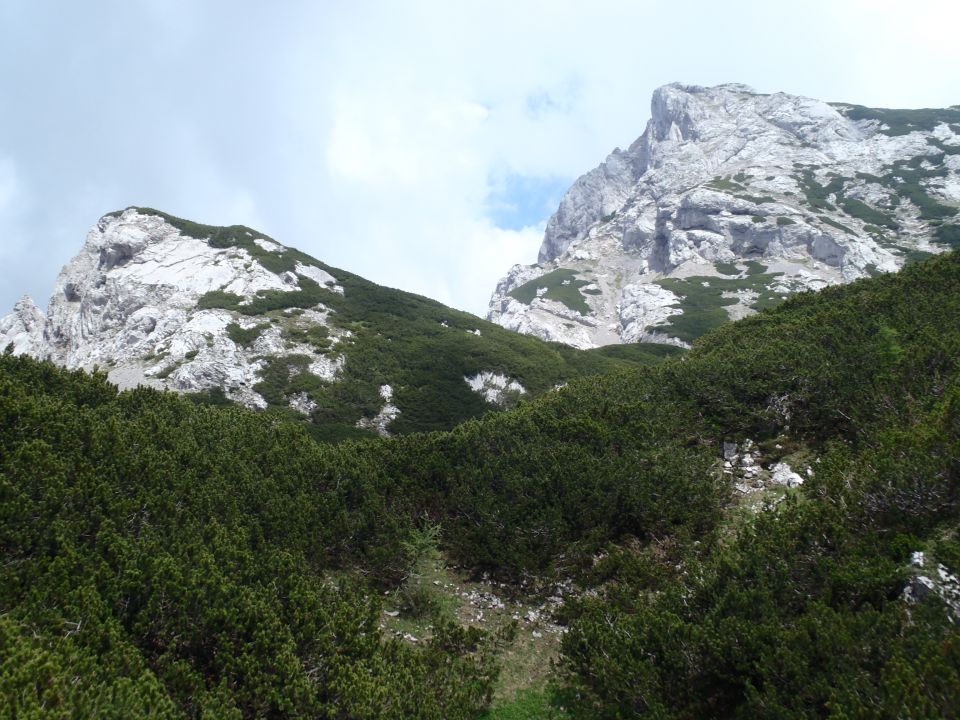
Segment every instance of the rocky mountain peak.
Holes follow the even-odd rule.
[[[19,302],[12,313],[0,321],[0,342],[13,344],[13,351],[43,358],[70,368],[101,368],[107,370],[111,380],[123,388],[143,384],[189,392],[223,388],[227,396],[252,407],[266,407],[266,403],[254,389],[266,358],[315,353],[308,344],[287,341],[277,323],[257,323],[258,312],[248,316],[228,308],[248,306],[268,293],[297,293],[307,284],[327,292],[342,291],[327,271],[288,255],[287,248],[249,228],[203,226],[148,209],[130,208],[101,217],[88,233],[80,251],[57,276],[46,317],[27,297]],[[340,366],[336,353],[313,359],[310,369],[319,378],[333,379]],[[326,326],[326,312],[320,301],[287,324],[307,323]],[[342,332],[328,332],[333,343]]]
[[[774,304],[790,294],[898,269],[904,262],[960,243],[960,231],[955,220],[960,202],[960,113],[957,109],[900,111],[830,103],[785,93],[759,94],[743,84],[698,87],[676,83],[657,88],[651,100],[651,118],[643,134],[625,151],[618,149],[573,184],[548,222],[536,265],[514,267],[493,294],[488,317],[508,328],[581,347],[640,340],[686,344],[724,318],[735,318]]]

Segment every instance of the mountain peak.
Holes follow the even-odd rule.
[[[960,114],[953,110],[882,110],[822,101],[785,93],[761,94],[740,83],[707,87],[674,83],[655,89],[651,102],[651,118],[644,132],[626,151],[616,150],[572,185],[547,223],[537,265],[514,268],[494,292],[488,317],[510,328],[583,347],[645,339],[685,344],[724,317],[735,318],[777,302],[791,293],[896,270],[910,258],[943,250],[960,240],[954,220],[960,200]],[[708,312],[685,281],[695,276],[702,287],[724,288],[710,299]],[[552,290],[549,281],[558,271],[583,290]],[[681,321],[685,304],[696,315],[710,314],[712,321]],[[747,262],[762,265],[747,280]]]

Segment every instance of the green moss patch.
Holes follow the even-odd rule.
[[[725,192],[746,192],[746,188],[742,185],[729,179],[729,177],[725,178],[718,176],[708,183],[707,182],[707,187]]]
[[[898,136],[907,134],[914,131],[931,131],[942,123],[955,123],[960,122],[960,109],[955,107],[940,109],[898,109],[868,108],[863,106],[856,105],[840,108],[841,113],[853,120],[876,120],[886,125],[880,132],[890,136]]]
[[[692,342],[709,331],[729,322],[729,315],[724,308],[738,303],[736,298],[724,297],[722,293],[746,290],[758,293],[759,297],[751,306],[760,311],[780,303],[782,298],[769,291],[768,284],[783,273],[767,273],[767,267],[755,261],[747,261],[748,267],[742,278],[721,278],[702,276],[695,276],[687,278],[669,278],[658,280],[657,284],[679,296],[682,300],[674,306],[682,310],[682,314],[673,316],[664,324],[656,327],[658,331],[687,342]]]
[[[229,323],[226,328],[228,336],[235,344],[245,347],[251,346],[256,340],[270,325],[269,323],[258,324],[252,327],[244,328],[236,323]]]
[[[856,235],[855,231],[849,227],[824,215],[819,216],[820,221],[826,224],[843,231],[844,232],[851,235]]]
[[[530,281],[509,292],[510,296],[526,304],[530,304],[537,297],[538,290],[546,287],[546,291],[540,297],[560,302],[570,309],[585,315],[589,313],[590,309],[585,300],[580,289],[590,283],[577,278],[575,272],[569,269],[561,268]]]

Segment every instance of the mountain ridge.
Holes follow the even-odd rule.
[[[547,223],[537,265],[515,265],[494,289],[487,318],[511,329],[582,348],[639,341],[668,342],[686,346],[706,329],[771,305],[792,294],[899,269],[904,263],[960,244],[960,227],[954,219],[960,206],[960,109],[890,110],[821,101],[783,93],[757,94],[745,85],[729,84],[709,88],[676,83],[656,89],[651,100],[651,118],[643,134],[625,150],[617,149],[573,184]],[[582,290],[563,299],[556,272],[567,273],[560,283],[580,282]],[[718,291],[701,291],[712,284]]]
[[[353,274],[330,266],[249,227],[203,225],[148,208],[130,208],[104,215],[89,232],[79,253],[66,265],[57,278],[46,316],[29,297],[19,300],[12,314],[0,319],[0,346],[72,368],[102,368],[119,388],[146,385],[189,393],[211,402],[235,401],[252,408],[284,412],[309,420],[319,437],[330,439],[448,428],[463,420],[514,405],[519,398],[537,395],[574,376],[656,361],[667,349],[638,350],[631,358],[604,353],[580,354],[565,347],[523,338],[476,317],[413,294],[376,285]]]
[[[507,412],[463,423],[454,430],[333,446],[311,441],[303,426],[239,408],[199,407],[174,394],[143,387],[119,393],[101,373],[70,372],[29,358],[0,355],[0,536],[4,562],[0,564],[0,693],[17,717],[45,717],[53,706],[83,716],[117,715],[260,717],[457,718],[510,717],[521,701],[495,697],[498,667],[532,692],[541,717],[632,717],[640,711],[663,717],[822,717],[825,708],[848,717],[951,717],[960,681],[956,618],[960,617],[960,452],[960,293],[960,255],[950,253],[890,274],[791,298],[779,307],[709,333],[690,353],[653,367],[579,380]],[[448,563],[498,578],[485,586],[484,603],[451,620],[443,611],[464,598],[423,567],[442,550]],[[560,637],[557,664],[540,647],[535,677],[512,654],[543,642],[554,629]],[[524,598],[541,577],[551,597]],[[496,605],[507,628],[492,621]]]

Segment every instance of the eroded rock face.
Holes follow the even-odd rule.
[[[930,219],[949,227],[960,202],[960,110],[946,109],[936,117],[892,128],[884,123],[882,112],[783,94],[761,95],[740,84],[709,88],[672,84],[654,91],[651,118],[643,135],[626,150],[616,149],[602,164],[575,181],[547,225],[536,266],[514,266],[493,292],[488,318],[511,329],[581,347],[642,340],[687,344],[702,323],[693,322],[685,331],[677,331],[677,317],[705,304],[687,285],[662,282],[676,278],[701,285],[715,277],[723,291],[713,299],[734,319],[795,293],[899,269],[910,255],[941,252],[947,247],[944,231]],[[558,269],[572,270],[583,283],[582,296],[588,311],[528,290]]]
[[[14,305],[14,312],[0,319],[0,350],[10,347],[13,353],[18,354],[29,353],[31,349],[39,346],[42,342],[46,317],[29,296],[24,296]]]
[[[143,384],[186,392],[223,389],[228,397],[258,409],[268,405],[255,389],[268,358],[314,355],[314,348],[294,339],[289,331],[300,326],[325,325],[334,344],[343,332],[329,324],[327,311],[321,304],[293,315],[249,316],[230,309],[203,306],[200,299],[215,290],[248,304],[264,291],[297,291],[304,277],[334,292],[342,292],[332,275],[319,268],[296,263],[295,271],[272,272],[241,246],[216,247],[206,239],[187,236],[160,216],[131,208],[121,213],[104,216],[90,231],[80,252],[61,270],[45,316],[28,297],[18,302],[13,313],[0,320],[0,349],[12,343],[14,352],[52,361],[69,368],[102,368],[121,389]],[[334,353],[315,357],[307,370],[325,380],[334,379],[342,366],[342,358]],[[282,252],[283,245],[250,235],[250,239],[265,252]],[[237,329],[251,334],[238,340]],[[308,406],[301,402],[296,408],[304,412]]]

